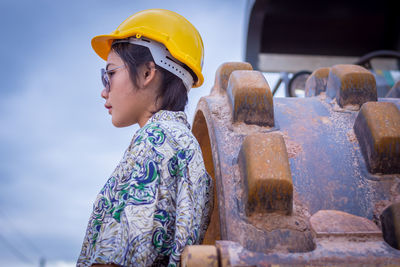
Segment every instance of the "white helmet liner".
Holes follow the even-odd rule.
[[[178,77],[182,80],[184,85],[188,92],[192,88],[193,82],[193,78],[191,74],[187,70],[177,63],[175,62],[173,57],[165,46],[162,44],[153,40],[141,37],[142,38],[130,37],[130,38],[118,40],[115,40],[113,44],[116,43],[129,43],[143,46],[148,47],[151,53],[156,64],[161,67],[169,71]]]

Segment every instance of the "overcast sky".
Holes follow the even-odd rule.
[[[88,220],[95,197],[121,158],[137,127],[118,129],[113,127],[100,95],[102,88],[99,69],[106,63],[91,50],[90,41],[93,36],[112,32],[125,18],[138,11],[150,8],[166,8],[182,14],[196,26],[203,38],[205,47],[204,86],[191,90],[187,111],[190,122],[199,97],[208,95],[213,84],[216,69],[222,62],[242,60],[244,21],[246,0],[222,1],[167,1],[99,0],[69,1],[38,0],[34,1],[0,0],[1,49],[0,118],[0,266],[38,266],[40,257],[45,257],[47,266],[74,266],[79,253]]]

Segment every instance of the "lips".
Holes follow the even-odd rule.
[[[112,106],[107,104],[104,105],[106,109],[108,109],[109,114],[111,114]]]

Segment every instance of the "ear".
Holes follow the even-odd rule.
[[[148,62],[143,65],[142,73],[143,83],[142,82],[143,87],[146,87],[153,82],[156,78],[156,67],[154,62]]]

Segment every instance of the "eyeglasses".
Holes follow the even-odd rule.
[[[103,85],[104,86],[107,93],[111,92],[110,91],[110,81],[109,74],[115,70],[126,66],[124,65],[120,65],[122,66],[119,66],[109,70],[107,70],[103,68],[101,70],[101,78]]]

